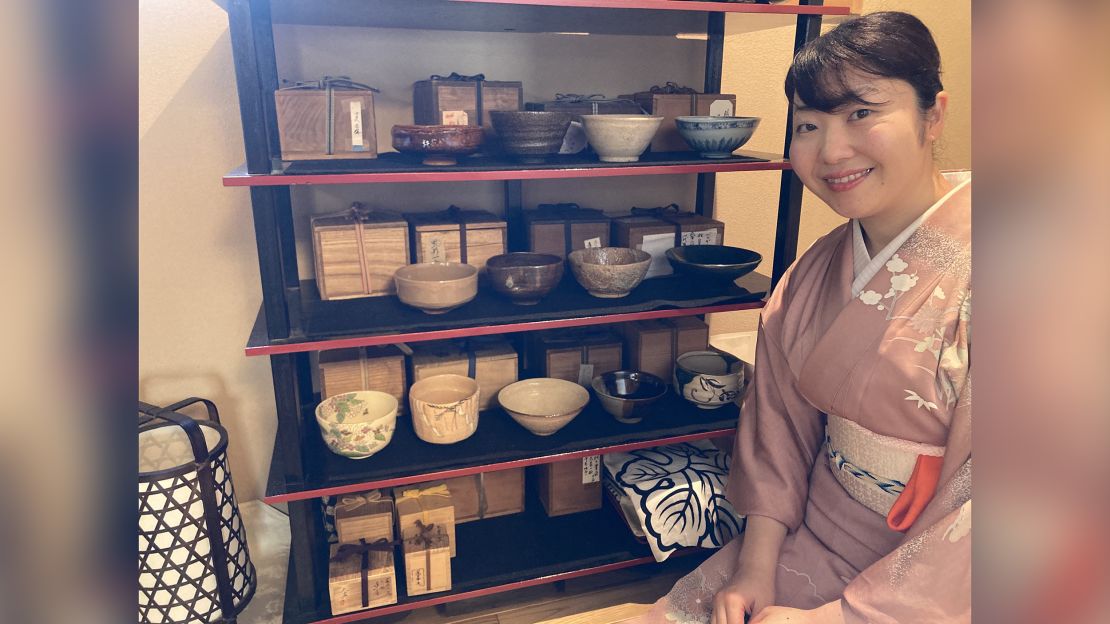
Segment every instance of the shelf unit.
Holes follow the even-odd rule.
[[[482,413],[480,431],[463,443],[431,450],[401,423],[390,446],[362,463],[344,459],[325,451],[311,413],[318,399],[312,388],[311,352],[320,350],[661,318],[756,308],[796,255],[802,187],[785,158],[791,137],[789,113],[783,154],[742,153],[724,161],[705,161],[690,153],[649,154],[638,164],[609,165],[581,157],[565,157],[539,167],[491,158],[475,158],[452,168],[425,167],[397,154],[384,154],[377,161],[281,162],[273,94],[279,84],[273,29],[275,23],[482,31],[555,32],[581,30],[586,23],[592,33],[672,36],[679,33],[698,33],[706,41],[704,92],[720,92],[725,14],[796,15],[794,50],[819,34],[822,15],[846,15],[848,9],[805,0],[796,5],[648,0],[226,0],[247,160],[223,178],[224,186],[249,188],[264,301],[246,347],[247,356],[269,356],[279,425],[266,500],[288,503],[292,541],[285,614],[286,623],[350,622],[654,561],[646,547],[635,542],[612,508],[548,519],[534,500],[524,513],[460,525],[452,591],[409,599],[401,589],[397,605],[331,618],[327,599],[327,553],[320,518],[319,496],[531,465],[605,453],[728,435],[734,428],[738,411],[732,406],[706,413],[672,395],[638,426],[619,426],[594,403],[566,428],[550,438],[534,438],[496,409]],[[526,180],[697,174],[696,211],[712,215],[716,173],[781,170],[775,250],[769,276],[752,274],[735,286],[710,293],[693,292],[677,279],[648,280],[625,300],[603,301],[589,297],[568,280],[555,295],[532,309],[515,312],[485,292],[465,307],[437,318],[403,308],[391,297],[321,302],[313,282],[299,279],[290,188],[296,185],[502,181],[511,248],[520,248],[522,187]],[[501,551],[497,547],[515,536],[527,553]]]

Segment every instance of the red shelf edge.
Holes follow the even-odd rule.
[[[849,7],[831,6],[767,5],[753,4],[731,4],[719,2],[664,0],[477,0],[452,0],[456,2],[568,7],[583,8],[605,8],[651,10],[673,10],[677,11],[770,14],[819,15],[837,16],[850,14]]]
[[[643,320],[728,312],[763,308],[764,301],[751,302],[691,308],[681,308],[530,322],[480,326],[467,328],[437,330],[421,332],[319,340],[284,344],[274,344],[254,347],[248,346],[244,349],[246,356],[264,356],[368,346],[375,346],[476,336],[615,323]]]
[[[341,486],[337,486],[264,497],[263,501],[268,504],[283,503],[311,499],[324,496],[336,496],[387,487],[393,487],[509,469],[518,468],[580,458],[607,453],[632,451],[667,444],[675,444],[725,436],[735,432],[735,427],[695,433],[571,452],[449,470],[444,470],[401,477],[371,481]]]

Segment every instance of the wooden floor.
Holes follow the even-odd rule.
[[[647,611],[656,600],[668,592],[677,580],[693,566],[661,572],[655,566],[647,565],[613,573],[568,581],[564,583],[525,589],[459,603],[452,603],[439,610],[432,608],[415,611],[403,620],[405,624],[614,624],[626,622]]]

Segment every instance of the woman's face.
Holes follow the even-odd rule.
[[[795,100],[794,133],[789,155],[793,168],[803,183],[841,216],[860,219],[870,217],[933,197],[932,142],[940,132],[947,95],[942,92],[937,99],[937,105],[923,116],[918,106],[913,87],[906,81],[858,74],[847,79],[847,86],[871,104],[851,103],[842,109],[826,113],[807,107],[800,101]]]

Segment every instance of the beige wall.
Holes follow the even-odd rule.
[[[242,349],[261,300],[248,190],[223,188],[219,177],[244,160],[226,13],[215,4],[147,0],[140,5],[140,399],[158,404],[197,394],[217,401],[230,434],[232,467],[241,499],[262,496],[276,427],[267,358],[245,358]],[[451,70],[525,80],[526,99],[539,99],[569,88],[613,95],[670,79],[699,85],[704,43],[696,41],[631,37],[452,33],[281,26],[274,33],[279,46],[279,72],[283,78],[304,79],[341,70],[384,89],[379,102],[378,144],[388,144],[389,125],[411,121],[409,90],[413,78]],[[790,19],[729,16],[723,90],[738,94],[741,112],[765,118],[751,148],[772,151],[782,148],[785,108],[781,88],[794,30]],[[310,213],[340,210],[353,198],[403,210],[440,208],[448,202],[499,209],[501,198],[497,184],[476,183],[349,187],[296,188],[294,194],[302,275],[309,276],[310,247],[303,233]],[[969,2],[865,2],[865,9],[904,8],[918,12],[939,38],[953,103],[944,163],[956,167],[969,166]],[[694,196],[691,176],[564,182],[549,181],[526,184],[525,205],[556,200],[578,202],[610,210],[675,201],[688,205]],[[728,224],[728,243],[752,247],[771,257],[778,176],[771,173],[719,175],[719,214]],[[802,247],[835,225],[835,215],[809,201],[803,216]],[[751,328],[753,316],[738,313],[714,318],[714,333]],[[580,62],[565,63],[567,49]],[[650,53],[652,65],[639,61]]]

